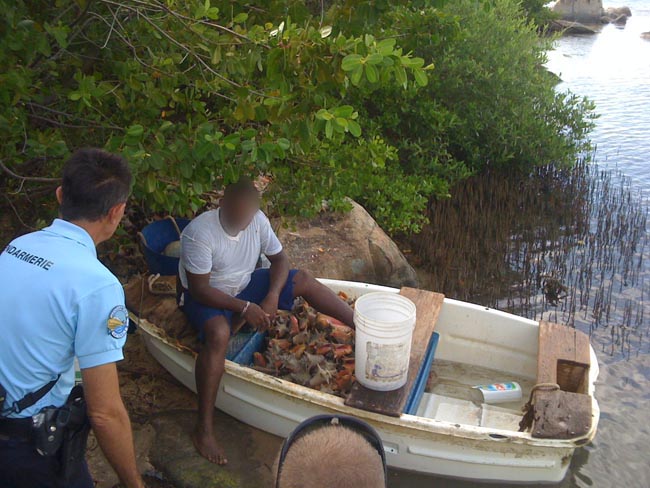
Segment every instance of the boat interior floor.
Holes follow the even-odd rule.
[[[509,373],[446,360],[434,359],[426,389],[417,411],[418,416],[459,424],[492,428],[504,430],[517,431],[523,414],[522,409],[528,398],[535,383],[533,379]],[[478,385],[513,381],[519,383],[522,389],[522,397],[520,401],[497,404],[488,404],[480,402],[480,394],[472,387]]]

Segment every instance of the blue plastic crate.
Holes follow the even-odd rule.
[[[240,332],[230,338],[226,354],[226,359],[234,361],[236,357],[248,343],[255,333],[256,332]],[[252,352],[251,357],[252,359]]]
[[[264,347],[264,342],[268,332],[255,332],[245,345],[242,347],[232,360],[238,364],[247,366],[253,364],[253,356],[254,352],[261,352]]]

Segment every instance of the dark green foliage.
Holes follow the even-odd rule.
[[[326,200],[330,208],[345,209],[347,196],[361,201],[389,231],[419,231],[430,196],[447,196],[451,184],[489,166],[531,167],[551,161],[569,162],[581,148],[588,125],[588,106],[580,100],[555,94],[552,80],[541,67],[546,48],[513,0],[439,2],[351,2],[266,2],[263,9],[242,3],[210,0],[123,1],[119,0],[70,0],[17,2],[0,0],[4,15],[0,22],[0,127],[3,133],[0,162],[17,174],[56,175],[64,158],[76,147],[93,145],[124,153],[136,175],[135,198],[147,210],[189,215],[203,204],[202,194],[244,174],[270,177],[269,202],[279,214],[313,216]],[[23,191],[28,180],[13,179],[6,190]]]

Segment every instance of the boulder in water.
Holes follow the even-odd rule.
[[[578,22],[575,22],[563,20],[554,20],[549,23],[548,28],[548,32],[561,32],[564,34],[585,34],[590,35],[595,34],[598,32],[591,27],[585,25]]]
[[[605,10],[605,16],[612,18],[616,18],[622,15],[629,17],[633,15],[629,7],[625,6],[623,7],[610,7]]]
[[[553,12],[559,14],[562,20],[586,23],[591,24],[599,24],[603,15],[603,6],[601,0],[557,0],[551,8]]]

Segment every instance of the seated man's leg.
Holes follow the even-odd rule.
[[[354,328],[353,317],[353,309],[330,289],[318,281],[308,271],[300,270],[293,275],[293,297],[303,297],[312,306],[321,313],[331,316]]]
[[[203,325],[203,335],[205,340],[197,357],[195,368],[195,375],[198,397],[198,418],[196,427],[192,436],[195,446],[202,456],[217,464],[226,464],[227,460],[223,449],[216,440],[213,427],[215,402],[220,383],[224,371],[226,353],[230,336],[230,325],[226,316],[222,315],[216,315],[206,321]]]
[[[337,296],[334,292],[318,281],[308,271],[291,269],[287,281],[281,292],[278,305],[280,309],[291,310],[294,298],[303,296],[317,311],[331,316],[354,328],[353,319],[353,311],[351,307]],[[260,304],[268,292],[270,281],[270,270],[262,268],[255,270],[246,289],[239,294],[238,298]]]

